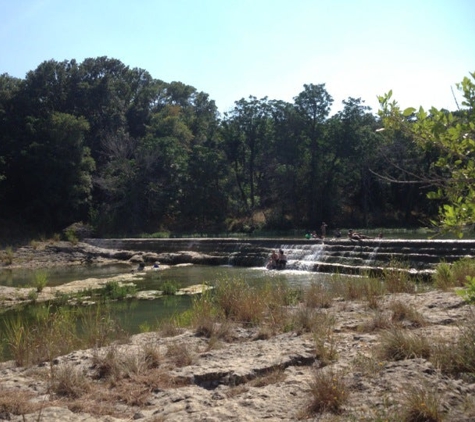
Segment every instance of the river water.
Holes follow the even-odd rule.
[[[154,290],[161,290],[163,283],[171,281],[181,288],[204,283],[212,284],[220,279],[240,279],[252,283],[257,283],[271,281],[279,282],[284,281],[293,287],[305,286],[314,281],[324,281],[329,275],[315,272],[291,270],[275,271],[269,271],[262,267],[249,268],[226,266],[194,266],[178,266],[156,271],[146,271],[143,278],[136,282],[137,290],[141,291]],[[159,322],[185,311],[191,306],[192,298],[188,296],[167,296],[152,300],[128,300],[110,303],[110,308],[113,316],[126,331],[132,334],[142,332],[146,326],[152,328],[157,326]],[[81,280],[91,278],[107,278],[132,271],[130,265],[112,265],[110,266],[88,266],[60,268],[41,270],[47,274],[48,286],[58,286],[76,280]],[[26,287],[34,285],[35,271],[22,269],[14,270],[0,271],[0,285],[15,287]],[[34,314],[36,306],[44,306],[32,304],[17,310],[10,310],[0,315],[0,329],[2,324],[1,320],[14,316],[23,316],[27,318]]]

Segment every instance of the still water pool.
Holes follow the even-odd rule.
[[[290,286],[297,287],[307,285],[313,281],[322,281],[330,276],[325,274],[303,271],[269,271],[262,267],[258,268],[249,268],[225,266],[195,266],[174,267],[157,271],[146,271],[142,279],[136,280],[137,290],[160,290],[163,283],[171,281],[181,288],[197,284],[207,283],[211,284],[220,279],[233,279],[237,278],[252,283],[286,281]],[[110,310],[114,319],[118,321],[121,327],[131,334],[137,333],[143,330],[145,326],[153,328],[157,326],[159,322],[181,313],[191,306],[192,298],[188,296],[167,296],[152,300],[128,300],[109,303]],[[48,275],[48,286],[57,286],[75,280],[91,278],[106,278],[132,271],[130,266],[119,266],[115,265],[104,267],[56,268],[46,270]],[[3,270],[0,274],[0,285],[23,287],[31,286],[34,279],[34,270],[13,270],[6,273]],[[45,306],[45,304],[24,306],[20,309],[10,310],[0,315],[0,332],[3,321],[7,318],[21,316],[30,319],[38,306]]]

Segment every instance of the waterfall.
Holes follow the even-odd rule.
[[[369,257],[364,261],[364,264],[368,266],[373,266],[371,265],[375,262],[380,246],[381,245],[377,245],[377,246],[373,248],[373,250],[369,253]]]
[[[325,261],[325,244],[321,243],[322,244],[310,244],[288,245],[281,245],[281,249],[283,249],[287,256],[287,264],[286,268],[300,270],[309,270],[311,271],[315,270],[319,262]]]
[[[162,263],[171,265],[190,262],[194,264],[213,265],[229,265],[246,267],[265,266],[273,250],[283,249],[287,257],[287,268],[293,270],[350,273],[357,273],[361,270],[367,271],[369,267],[376,271],[381,270],[390,264],[392,260],[403,262],[416,272],[430,274],[439,262],[451,263],[465,257],[475,258],[475,240],[391,239],[369,239],[357,242],[347,239],[329,239],[324,242],[300,239],[248,238],[244,239],[224,238],[215,239],[211,238],[195,239],[178,238],[162,239],[97,239],[91,238],[84,241],[89,244],[100,248],[99,255],[121,259],[125,256],[129,257],[131,251],[154,253]]]

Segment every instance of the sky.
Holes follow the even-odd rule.
[[[61,61],[74,59],[80,63],[85,59],[105,56],[119,60],[131,68],[145,69],[155,78],[166,82],[179,81],[208,94],[222,113],[231,110],[235,102],[250,96],[291,102],[304,88],[304,84],[323,84],[334,100],[332,114],[342,109],[342,101],[349,98],[361,98],[375,113],[378,109],[377,97],[392,90],[394,99],[403,107],[445,108],[453,111],[461,100],[456,84],[475,70],[475,0],[147,0],[0,0],[0,73],[21,78],[47,60]]]

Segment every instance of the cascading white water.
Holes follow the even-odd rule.
[[[287,255],[287,264],[286,268],[300,270],[313,270],[316,264],[325,260],[325,244],[316,244],[282,245],[281,247]]]

